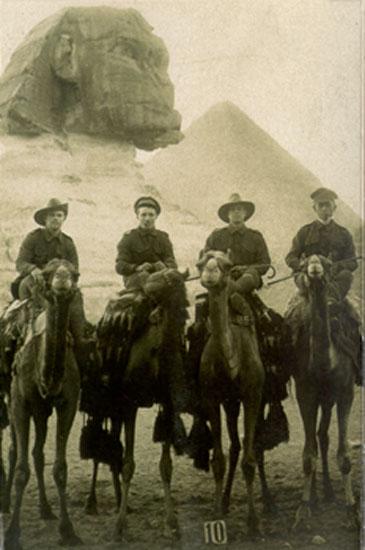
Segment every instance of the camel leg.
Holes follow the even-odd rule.
[[[7,514],[10,510],[11,491],[13,484],[16,462],[17,458],[16,443],[16,436],[14,427],[11,422],[9,427],[10,431],[10,443],[8,453],[8,459],[9,469],[3,496],[3,512]]]
[[[227,514],[229,510],[231,491],[235,473],[240,451],[240,443],[238,433],[238,428],[237,424],[240,408],[240,401],[234,401],[224,406],[226,417],[227,428],[230,440],[229,463],[229,468],[223,498],[223,513]]]
[[[268,485],[266,477],[264,451],[261,449],[255,451],[257,465],[259,474],[264,513],[271,514],[276,514],[278,511],[275,502]]]
[[[40,413],[42,412],[38,412],[32,417],[34,418],[35,432],[35,442],[32,455],[33,453],[34,466],[37,478],[39,495],[39,501],[40,517],[45,520],[50,519],[56,519],[56,517],[53,513],[50,505],[47,499],[44,480],[44,446],[47,434],[47,416]]]
[[[209,405],[207,409],[209,422],[210,422],[213,441],[213,454],[211,464],[215,481],[215,506],[214,513],[219,520],[223,515],[223,483],[225,471],[225,459],[222,446],[220,405],[216,402]]]
[[[326,501],[330,502],[335,500],[335,496],[330,477],[329,472],[328,459],[329,437],[328,432],[330,424],[332,411],[332,405],[326,405],[326,406],[322,408],[322,413],[319,427],[317,435],[318,435],[322,464],[323,485],[324,497]]]
[[[264,513],[271,514],[276,514],[278,511],[267,482],[265,468],[265,453],[262,447],[263,442],[257,440],[257,432],[258,428],[264,425],[264,419],[265,407],[266,403],[262,402],[260,407],[260,411],[258,417],[256,425],[255,440],[255,446],[254,446],[256,462],[257,463],[260,481],[263,506]]]
[[[351,475],[351,462],[347,437],[348,423],[352,405],[353,397],[353,387],[349,393],[349,394],[344,393],[337,402],[338,434],[338,445],[337,458],[338,466],[342,475],[343,482],[345,493],[345,499],[348,516],[350,522],[358,522],[358,516],[355,507],[355,501],[352,488]]]
[[[53,475],[58,491],[60,503],[60,513],[59,532],[61,536],[61,544],[66,545],[73,546],[82,542],[76,534],[68,513],[66,492],[67,480],[67,462],[66,458],[67,442],[72,425],[76,410],[76,402],[67,401],[63,406],[57,408],[57,422],[56,445],[56,455],[53,470]]]
[[[316,395],[308,387],[298,388],[297,384],[297,399],[302,419],[305,435],[305,442],[303,452],[303,460],[304,486],[302,496],[302,501],[297,511],[293,529],[296,529],[301,522],[308,519],[311,515],[310,503],[313,490],[315,476],[317,455],[318,453],[316,435],[316,427],[317,423],[318,407]]]
[[[97,515],[97,508],[96,487],[98,467],[98,463],[95,459],[93,462],[93,471],[91,484],[90,489],[85,505],[85,513],[89,515]]]
[[[257,421],[261,404],[261,394],[256,392],[252,391],[248,397],[244,400],[244,436],[243,447],[244,451],[241,466],[247,489],[248,505],[249,509],[247,522],[249,535],[261,535],[261,528],[260,521],[255,509],[254,502],[253,486],[255,473],[256,461],[254,449],[254,439]]]
[[[4,430],[0,429],[0,512],[4,512],[4,498],[6,487],[6,475],[3,458],[3,431]]]
[[[159,467],[160,467],[160,473],[163,485],[165,506],[165,536],[175,539],[180,539],[180,534],[177,516],[174,510],[174,507],[171,495],[171,483],[173,467],[171,456],[171,442],[162,442],[162,450]]]
[[[29,440],[30,418],[30,413],[23,404],[14,398],[14,404],[12,408],[12,417],[15,422],[15,429],[17,452],[18,450],[14,476],[15,484],[15,502],[11,520],[6,532],[4,550],[21,550],[20,539],[20,513],[24,491],[30,477],[30,473],[28,456]]]
[[[122,498],[120,478],[119,464],[117,463],[112,465],[111,469],[112,471],[113,483],[116,500],[116,507],[117,511],[119,510],[121,503]],[[112,419],[111,435],[116,441],[120,440],[121,431],[122,427],[122,423],[121,419]]]
[[[137,412],[137,408],[134,408],[126,412],[125,416],[123,419],[125,430],[125,453],[122,470],[122,499],[114,532],[114,540],[118,541],[122,540],[125,535],[127,524],[127,518],[128,496],[131,482],[135,469],[134,453],[135,433],[135,428]]]

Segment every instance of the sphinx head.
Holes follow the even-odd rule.
[[[0,81],[0,113],[2,129],[9,133],[28,134],[39,134],[43,132],[58,133],[62,131],[95,135],[131,142],[137,147],[148,150],[179,142],[183,136],[180,132],[181,116],[174,109],[174,89],[167,72],[169,60],[168,53],[163,41],[152,32],[152,28],[136,10],[105,7],[90,7],[86,8],[68,8],[38,24],[14,53],[6,70]]]

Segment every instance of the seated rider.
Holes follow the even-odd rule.
[[[261,287],[262,283],[261,278],[268,270],[271,262],[267,246],[263,236],[259,231],[246,227],[247,220],[254,214],[255,206],[252,202],[243,201],[238,193],[234,193],[231,197],[229,201],[221,206],[218,211],[218,215],[220,219],[228,224],[226,227],[215,229],[208,238],[202,253],[211,250],[218,250],[229,254],[229,257],[236,269],[234,269],[232,275],[235,280],[235,287],[239,293],[245,295]]]
[[[319,188],[310,195],[313,201],[313,208],[317,216],[316,220],[300,228],[292,242],[292,246],[286,257],[286,263],[293,270],[296,284],[301,292],[304,292],[303,281],[304,274],[300,271],[305,258],[313,254],[323,255],[333,262],[331,270],[334,292],[332,298],[341,301],[346,297],[353,280],[352,273],[358,266],[353,238],[348,230],[334,221],[333,217],[336,207],[335,201],[338,197],[334,191],[324,188]]]
[[[218,217],[228,225],[214,230],[209,236],[200,256],[212,249],[227,253],[233,265],[231,272],[231,288],[230,303],[235,312],[247,313],[246,297],[252,307],[254,315],[256,328],[259,335],[258,341],[262,360],[266,373],[266,382],[264,391],[265,403],[270,403],[270,411],[268,432],[278,431],[278,442],[287,440],[286,419],[280,401],[286,397],[285,377],[273,379],[272,369],[273,365],[273,357],[267,348],[268,332],[272,333],[272,327],[268,328],[266,314],[267,309],[258,297],[253,297],[251,293],[262,286],[262,276],[270,269],[271,261],[264,237],[259,231],[247,227],[246,223],[255,212],[255,205],[251,202],[242,200],[238,193],[233,193],[228,202],[222,205],[218,211]],[[189,334],[192,369],[197,373],[199,369],[200,359],[206,340],[209,335],[206,325],[206,320],[208,316],[208,300],[196,304],[196,322]],[[207,466],[200,455],[198,445],[193,445],[191,455],[197,467],[203,469]],[[195,416],[192,433],[205,434],[201,425],[205,420],[201,412]],[[269,322],[272,323],[273,316],[268,316]],[[265,322],[262,321],[265,314]],[[202,465],[198,465],[202,459]]]
[[[150,273],[160,271],[166,268],[177,268],[172,244],[166,232],[156,229],[155,225],[161,209],[157,200],[149,196],[139,197],[133,206],[138,222],[137,227],[125,233],[117,246],[116,271],[123,276],[124,283],[127,290],[135,290],[142,289]],[[188,398],[188,392],[184,386],[185,373],[177,372],[172,374],[170,382],[171,396],[175,413],[187,412],[191,405]]]
[[[68,203],[62,203],[59,199],[52,198],[45,207],[35,211],[34,220],[40,227],[30,232],[22,242],[16,261],[16,269],[20,274],[10,287],[14,297],[22,300],[31,298],[36,285],[44,286],[42,270],[50,260],[58,258],[68,260],[78,270],[79,265],[76,247],[71,237],[62,232],[61,228],[68,215]],[[70,307],[70,331],[73,337],[76,358],[80,368],[85,342],[84,337],[85,322],[86,323],[81,292],[77,290]]]
[[[319,188],[310,195],[313,201],[313,208],[317,216],[316,220],[300,228],[292,242],[292,246],[286,258],[286,263],[294,271],[294,279],[299,291],[299,295],[305,295],[306,291],[305,280],[305,275],[302,269],[306,258],[313,254],[324,256],[332,263],[330,270],[331,279],[329,283],[329,298],[328,302],[330,310],[332,328],[339,330],[341,321],[349,322],[351,336],[356,356],[360,337],[358,316],[346,298],[353,282],[353,273],[358,266],[353,238],[348,230],[334,221],[333,217],[336,207],[337,194],[332,190],[325,188]],[[357,381],[360,384],[361,357],[355,364]]]
[[[140,197],[134,205],[134,210],[136,214],[138,222],[138,227],[129,231],[124,234],[117,247],[118,253],[116,260],[116,270],[118,274],[122,275],[126,289],[135,288],[139,288],[146,278],[149,273],[162,270],[166,267],[171,268],[177,268],[172,245],[169,238],[168,234],[155,228],[155,223],[161,211],[159,203],[153,197]]]

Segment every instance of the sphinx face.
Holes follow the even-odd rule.
[[[69,8],[50,21],[46,20],[32,31],[27,40],[36,46],[28,49],[26,64],[32,70],[22,73],[22,89],[13,90],[7,116],[10,123],[17,133],[31,129],[33,133],[51,128],[56,132],[62,130],[69,132],[92,134],[132,142],[138,147],[149,150],[169,144],[179,142],[182,137],[180,131],[181,117],[174,109],[174,88],[168,76],[168,53],[161,39],[154,35],[151,28],[136,10],[102,7],[98,8]],[[9,84],[6,77],[15,74],[18,65],[24,67],[24,48],[20,48],[14,55],[0,83],[0,97],[2,85],[7,85],[5,93],[9,94]]]

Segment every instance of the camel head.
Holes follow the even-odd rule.
[[[143,286],[145,294],[159,304],[168,302],[172,295],[179,292],[185,296],[186,295],[185,282],[188,276],[189,272],[187,271],[183,273],[179,272],[177,269],[167,268],[151,274],[150,274]]]
[[[226,285],[228,280],[228,276],[233,265],[228,254],[217,250],[210,250],[205,253],[196,265],[200,272],[200,281],[202,285],[209,290],[211,288],[220,288]]]
[[[305,261],[303,267],[308,278],[308,283],[311,281],[325,280],[326,276],[327,275],[332,264],[332,262],[325,257],[320,255],[313,254],[307,257]]]
[[[74,266],[66,260],[52,259],[43,270],[43,275],[45,280],[47,292],[46,293],[46,299],[48,293],[49,293],[58,297],[71,297],[74,293],[78,277],[78,273]]]

